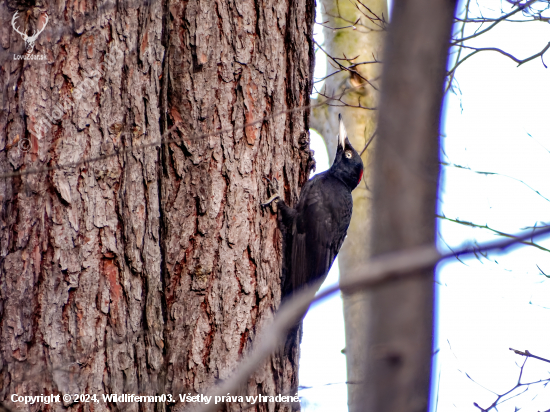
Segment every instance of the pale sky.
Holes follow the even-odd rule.
[[[517,233],[526,227],[550,221],[550,187],[549,183],[550,147],[550,133],[548,119],[550,112],[550,73],[538,58],[518,68],[516,63],[495,52],[482,52],[463,64],[457,74],[460,93],[448,95],[444,132],[442,161],[470,168],[443,167],[441,210],[446,217],[472,222],[508,233]],[[486,408],[494,402],[497,395],[514,388],[519,376],[519,364],[525,359],[509,351],[510,347],[550,359],[550,303],[550,280],[541,275],[537,266],[550,275],[550,253],[530,247],[517,247],[505,254],[444,264],[439,269],[439,303],[438,364],[440,368],[438,412],[457,411],[480,411],[473,404]],[[525,58],[540,51],[550,40],[550,26],[547,22],[529,23],[504,23],[468,44],[475,47],[498,47],[520,58]],[[540,385],[531,387],[524,395],[499,404],[499,412],[514,411],[515,406],[526,411],[550,410],[550,391]],[[453,248],[474,240],[479,242],[497,238],[487,230],[470,228],[449,222],[440,222],[440,230],[444,240]],[[521,382],[535,381],[550,378],[550,364],[529,358]],[[483,15],[497,17],[499,2],[483,1]],[[550,238],[538,243],[550,249]],[[488,176],[471,171],[498,173]]]

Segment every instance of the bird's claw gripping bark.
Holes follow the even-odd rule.
[[[274,201],[278,199],[282,199],[278,192],[278,182],[274,177],[273,181],[266,177],[265,179],[268,181],[268,191],[271,195],[269,199],[264,203],[261,204],[262,208],[270,205],[271,204],[275,207],[277,202],[273,203]]]

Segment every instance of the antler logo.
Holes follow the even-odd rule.
[[[19,11],[16,11],[13,17],[11,22],[14,29],[17,33],[21,35],[22,39],[25,41],[26,49],[26,53],[29,54],[33,53],[35,41],[45,28],[47,24],[49,19],[47,13],[44,13],[45,19],[41,29],[37,32],[35,31],[32,36],[28,36],[25,32],[22,32],[16,27],[15,22],[18,16]]]

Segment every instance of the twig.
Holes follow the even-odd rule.
[[[375,59],[376,60],[355,63],[349,66],[348,68],[352,69],[361,65],[373,64],[382,63],[382,62]],[[330,77],[343,71],[343,70],[336,68],[338,70],[321,78],[317,79],[314,83],[322,82],[323,81]]]
[[[367,149],[373,140],[377,133],[377,131],[376,129],[369,139],[365,146],[360,153],[360,156],[364,155],[363,154]]]
[[[331,27],[325,24],[328,22],[318,23],[317,22],[314,24],[317,24],[328,29],[333,30],[339,30],[349,28],[353,28],[353,29],[357,28],[355,26],[360,20],[360,18],[358,18],[354,23],[347,26],[339,27]]]
[[[500,21],[500,19],[490,18],[479,18],[465,19],[455,18],[455,22],[468,23],[486,23],[491,22]],[[550,21],[550,17],[535,16],[531,19],[514,20],[508,19],[507,18],[506,22],[521,23],[529,23],[539,21],[545,22]]]
[[[475,228],[485,229],[490,231],[500,236],[510,238],[515,238],[515,235],[509,234],[492,228],[485,224],[485,225],[476,224],[472,222],[456,219],[449,218],[441,215],[436,215],[437,218],[449,221],[455,223]],[[550,252],[550,250],[542,246],[535,243],[531,240],[524,240],[519,243],[521,243],[528,246],[532,246],[546,252]]]
[[[498,48],[493,47],[485,48],[476,48],[462,45],[461,47],[475,51],[471,53],[459,62],[453,67],[449,73],[456,70],[462,63],[472,56],[480,52],[487,51],[494,51],[499,53],[509,58],[515,62],[518,63],[518,67],[538,57],[542,57],[550,47],[550,41],[542,50],[535,54],[531,56],[524,59],[519,59],[511,54],[504,51]],[[542,63],[546,69],[547,67],[543,60]]]
[[[503,21],[515,14],[527,8],[534,3],[539,0],[531,0],[524,4],[519,4],[517,9],[495,20],[495,22],[485,29],[478,32],[474,34],[460,39],[454,40],[451,44],[452,46],[457,45],[465,41],[476,37],[490,30],[498,24]]]
[[[523,353],[522,351],[511,348],[508,349],[519,355],[524,356],[528,358],[532,358],[543,361],[549,363],[550,363],[550,360],[532,354],[527,350],[526,349]]]
[[[356,70],[352,69],[349,68],[343,65],[335,58],[325,51],[321,45],[314,40],[313,39],[314,44],[316,44],[319,49],[324,52],[326,56],[336,64],[340,70],[343,70],[348,71],[353,74],[354,74],[363,80],[377,91],[379,90],[366,78]]]
[[[550,203],[550,199],[541,194],[540,192],[532,187],[522,180],[509,175],[504,174],[495,172],[488,172],[475,170],[470,168],[471,167],[464,166],[457,164],[445,162],[440,162],[441,165],[449,167],[453,167],[459,169],[470,171],[477,174],[488,176],[498,176],[508,178],[522,184],[542,198]]]
[[[445,90],[445,95],[451,87],[453,82],[455,73],[454,69],[447,74],[449,78],[447,82],[447,86]],[[467,20],[468,18],[470,3],[471,0],[467,0],[465,8],[465,19]],[[455,61],[455,65],[453,66],[457,66],[456,65],[460,59],[460,57],[462,50],[463,49],[459,48],[458,51]],[[460,32],[460,36],[462,37],[464,36],[465,24],[462,24],[462,26]],[[449,50],[451,49],[450,47]]]
[[[504,393],[500,394],[496,394],[497,397],[491,405],[486,408],[482,408],[480,405],[475,402],[473,403],[480,411],[485,412],[495,409],[498,405],[517,397],[524,393],[533,385],[540,383],[546,382],[546,383],[550,382],[550,379],[541,379],[537,381],[522,383],[521,381],[523,374],[525,366],[529,357],[531,357],[545,361],[550,362],[549,360],[532,355],[527,351],[523,352],[515,350],[511,348],[509,349],[520,355],[526,356],[526,357],[521,366],[517,382],[516,382],[515,386]],[[501,401],[504,397],[513,393],[517,388],[524,388],[524,390],[513,395],[508,398]]]

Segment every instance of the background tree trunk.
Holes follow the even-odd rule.
[[[437,197],[439,178],[439,131],[449,43],[456,2],[426,0],[411,2],[397,0],[394,5],[384,61],[383,88],[380,105],[379,134],[374,155],[372,229],[370,235],[370,252],[373,257],[435,242]],[[370,291],[371,317],[365,321],[365,378],[359,385],[362,395],[362,410],[377,412],[418,412],[428,410],[430,389],[433,323],[433,270],[423,270],[406,279],[383,285]]]
[[[379,102],[380,80],[383,59],[382,55],[386,24],[388,17],[387,0],[367,0],[360,3],[355,1],[323,0],[321,5],[324,39],[323,49],[331,56],[338,58],[355,58],[352,63],[371,61],[381,62],[354,67],[359,76],[348,71],[340,71],[332,59],[327,59],[327,75],[338,72],[325,80],[324,90],[327,95],[339,95],[349,88],[365,85],[343,96],[343,102],[353,106],[360,104],[365,107],[376,108]],[[346,327],[346,357],[348,381],[348,404],[351,412],[362,410],[363,406],[360,402],[362,387],[354,383],[364,380],[364,366],[366,353],[364,349],[365,335],[364,321],[372,316],[368,300],[370,295],[369,291],[343,296],[344,316]],[[364,181],[352,192],[354,201],[352,218],[346,239],[338,256],[340,276],[343,280],[357,266],[364,265],[368,257],[368,250],[370,226],[371,168],[374,141],[362,156],[365,167]],[[311,127],[322,135],[327,146],[329,157],[332,163],[335,154],[338,130],[338,113],[342,113],[350,141],[359,152],[375,134],[377,125],[377,110],[368,110],[361,108],[329,105],[316,107],[312,111]],[[321,51],[317,51],[317,58],[325,58]],[[325,98],[321,96],[317,100],[322,102]],[[355,29],[349,26],[356,22]],[[339,60],[346,66],[352,65]],[[366,83],[364,79],[368,79],[370,84]],[[333,30],[342,27],[346,29]]]
[[[287,203],[294,204],[313,164],[308,145],[308,111],[296,111],[253,126],[200,139],[193,137],[261,118],[270,113],[309,104],[313,63],[312,30],[315,4],[310,0],[269,1],[194,0],[183,2],[169,0],[112,7],[107,4],[66,3],[29,8],[28,23],[36,24],[42,10],[48,12],[50,23],[38,39],[34,53],[47,55],[47,60],[30,62],[10,59],[13,53],[23,53],[23,40],[9,26],[15,9],[27,10],[24,4],[3,5],[1,36],[3,50],[1,70],[0,173],[61,164],[112,153],[114,147],[128,150],[103,160],[75,167],[0,180],[1,211],[0,230],[1,356],[0,401],[6,402],[11,394],[120,393],[199,393],[230,373],[279,304],[280,240],[275,216],[259,204],[267,195],[264,177],[276,177],[283,186]],[[243,391],[250,395],[294,392],[297,386],[297,351],[290,360],[275,356],[258,371]],[[184,139],[180,144],[141,147],[160,140],[162,133],[175,125],[176,130],[170,137]],[[165,410],[165,405],[144,404],[142,410]],[[103,64],[107,52],[116,57],[111,66]],[[139,404],[127,403],[117,407],[137,411]],[[184,406],[178,401],[167,409],[182,410]],[[100,401],[93,410],[106,410],[108,406]],[[256,410],[267,410],[269,404],[261,404]],[[74,92],[81,87],[82,99]]]

